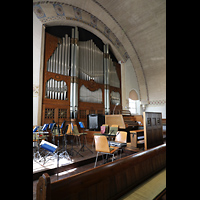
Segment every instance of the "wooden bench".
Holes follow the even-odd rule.
[[[85,171],[64,179],[56,181],[52,183],[50,182],[50,178],[47,173],[43,174],[39,179],[37,186],[37,190],[36,194],[37,200],[60,200],[93,199],[98,199],[96,200],[105,199],[117,199],[121,196],[125,194],[139,184],[157,172],[166,167],[166,144],[163,144],[148,150],[128,156],[110,163],[105,164],[95,168]]]

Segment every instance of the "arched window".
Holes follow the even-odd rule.
[[[137,93],[134,89],[130,91],[129,94],[129,109],[132,115],[133,114],[138,114],[138,112],[139,112],[137,108],[138,108],[139,101],[138,98],[138,94]]]

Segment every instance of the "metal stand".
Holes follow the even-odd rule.
[[[58,179],[58,174],[59,174],[58,170],[59,166],[59,153],[58,151],[57,162],[57,181]]]
[[[76,153],[78,153],[82,150],[84,153],[84,147],[86,147],[92,154],[93,152],[86,146],[88,145],[85,145],[84,141],[85,135],[83,133],[83,144],[79,151]]]
[[[73,148],[73,143],[74,143],[73,139],[71,140],[72,146],[70,151],[70,155],[74,156],[73,155],[73,151],[75,151],[77,153],[76,156],[78,154],[83,157],[83,155],[82,155]],[[73,134],[70,135],[73,137]]]
[[[65,132],[64,130],[64,132],[63,136],[64,134],[63,138],[64,136],[63,142],[64,150],[60,155],[60,157],[68,159],[70,159],[70,161],[72,161],[67,151],[67,141],[66,137],[67,127]]]
[[[82,155],[73,148],[73,144],[74,142],[72,137],[71,143],[72,143],[71,151],[70,149],[70,155],[74,156],[73,155],[73,151],[74,151],[78,154],[75,155],[79,154],[82,158],[84,156]],[[75,135],[73,135],[73,131],[72,129],[72,133],[70,129],[70,134],[69,135],[73,137]]]

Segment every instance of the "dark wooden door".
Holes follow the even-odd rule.
[[[162,113],[150,112],[143,112],[144,126],[144,134],[145,146],[145,150],[146,150],[153,147],[157,146],[161,144],[163,144],[163,140],[162,125]]]

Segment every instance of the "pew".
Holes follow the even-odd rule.
[[[40,177],[37,185],[37,189],[36,194],[37,200],[57,200],[96,199],[98,200],[103,199],[117,199],[159,171],[166,167],[166,143],[139,153],[134,154],[117,160],[111,163],[108,163],[86,171],[82,172],[61,180],[56,181],[51,183],[49,175],[45,173]]]

